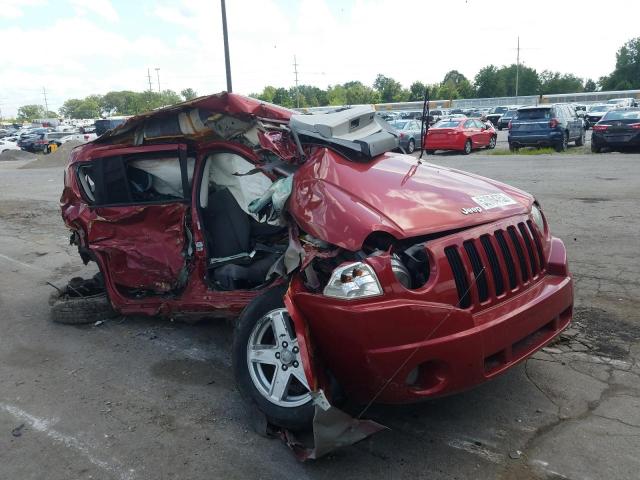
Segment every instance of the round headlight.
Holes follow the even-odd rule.
[[[544,234],[544,219],[541,211],[536,205],[532,205],[532,217],[540,232]]]

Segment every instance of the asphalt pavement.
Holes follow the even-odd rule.
[[[212,478],[345,479],[353,478],[504,479],[636,479],[640,470],[640,258],[640,154],[582,154],[577,148],[562,155],[525,156],[476,154],[469,156],[446,154],[427,157],[433,163],[475,172],[533,192],[542,205],[553,234],[565,240],[576,287],[575,321],[558,342],[502,376],[467,393],[410,406],[374,407],[367,414],[390,429],[315,462],[299,463],[280,440],[260,437],[252,429],[235,386],[230,366],[231,327],[225,322],[208,321],[192,325],[151,318],[120,318],[98,325],[72,327],[50,323],[48,315],[49,282],[58,283],[75,275],[89,272],[71,246],[57,206],[63,172],[58,168],[20,170],[21,161],[0,163],[0,479],[208,479]]]

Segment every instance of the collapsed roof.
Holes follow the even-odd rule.
[[[375,116],[373,107],[357,107],[341,109],[330,113],[303,114],[265,102],[235,94],[223,92],[218,94],[201,97],[132,117],[120,126],[108,131],[94,142],[100,144],[125,144],[138,145],[171,141],[190,141],[199,142],[215,140],[235,140],[252,148],[265,147],[262,137],[266,132],[280,132],[290,136],[300,155],[304,157],[302,144],[318,144],[330,146],[341,151],[349,158],[366,159],[397,148],[398,144],[395,134]]]

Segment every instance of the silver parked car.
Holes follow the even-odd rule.
[[[407,153],[412,153],[420,146],[421,122],[417,120],[397,120],[389,123],[395,131],[396,130],[398,134],[399,144]]]

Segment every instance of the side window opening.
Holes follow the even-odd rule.
[[[163,158],[130,160],[126,162],[127,176],[133,202],[160,201],[181,200],[185,198],[182,183],[182,173],[179,160],[176,156]],[[187,177],[190,186],[192,182],[195,160],[191,158],[187,158]]]
[[[87,165],[81,165],[77,170],[78,179],[86,197],[92,204],[101,205],[136,204],[188,200],[189,192],[183,192],[183,174],[180,159],[177,154],[162,153],[154,154],[109,157],[97,159]],[[196,159],[189,157],[185,163],[187,174],[185,179],[190,191]]]

